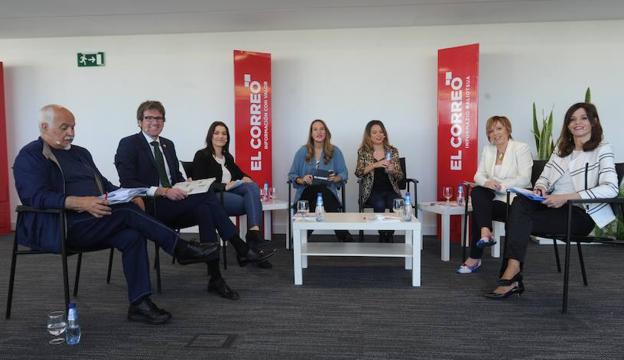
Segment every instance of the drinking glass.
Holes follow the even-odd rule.
[[[307,216],[306,215],[309,211],[309,202],[306,200],[299,200],[297,203],[297,214],[303,217]]]
[[[264,188],[260,188],[259,191],[260,189],[260,199],[261,201],[265,201],[266,200],[268,195],[266,194],[265,193]]]
[[[404,204],[405,206],[404,200],[401,198],[397,198],[393,200],[393,212],[400,218],[404,217],[403,216]]]
[[[453,188],[449,186],[444,186],[442,190],[442,194],[443,196],[446,200],[447,205],[450,205],[450,199],[452,196],[453,192]]]
[[[269,199],[272,200],[278,199],[277,198],[277,196],[275,187],[271,187],[270,189],[269,187]]]
[[[49,341],[50,344],[62,344],[64,341],[64,337],[58,337],[65,332],[67,324],[65,318],[65,311],[53,311],[48,313],[47,320],[47,330],[51,335],[56,337]]]

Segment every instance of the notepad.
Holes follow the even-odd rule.
[[[510,189],[509,187],[509,191],[523,196],[531,200],[541,202],[545,200],[546,199],[542,196],[538,195],[529,190],[522,188],[515,187],[511,187]]]
[[[185,191],[188,195],[207,192],[211,185],[215,180],[215,178],[207,178],[209,179],[204,179],[191,181],[181,182],[176,183],[173,187]]]

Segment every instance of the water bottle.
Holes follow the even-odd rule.
[[[316,209],[315,210],[316,217],[316,221],[323,221],[325,216],[325,211],[324,211],[322,194],[321,193],[317,193]]]
[[[406,192],[404,203],[403,220],[406,221],[411,221],[412,215],[412,211],[411,200],[409,192]]]
[[[268,182],[266,182],[264,183],[263,192],[263,200],[265,201],[269,199],[269,186]]]
[[[66,336],[66,343],[69,345],[77,345],[80,341],[81,335],[81,331],[80,327],[78,323],[78,314],[77,309],[75,303],[70,303],[68,309],[67,321]]]
[[[457,202],[458,206],[464,206],[465,202],[465,200],[463,190],[463,184],[459,184],[458,188],[457,189]]]
[[[385,153],[385,160],[390,161],[392,160],[392,152],[389,150],[388,149]],[[388,172],[387,167],[385,170],[386,174]]]

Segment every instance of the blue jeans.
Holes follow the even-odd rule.
[[[224,206],[225,210],[228,216],[247,215],[247,225],[248,229],[255,226],[260,226],[262,219],[262,204],[260,198],[260,193],[258,185],[252,182],[253,183],[245,183],[229,191],[223,192]],[[221,196],[221,194],[217,194],[217,198]]]

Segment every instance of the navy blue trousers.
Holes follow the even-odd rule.
[[[73,214],[69,216],[69,235],[68,240],[70,248],[75,249],[92,250],[103,249],[113,247],[122,252],[123,269],[127,284],[129,301],[133,302],[144,296],[151,294],[151,286],[149,274],[149,261],[146,246],[146,239],[153,241],[169,254],[173,254],[178,237],[175,232],[155,219],[148,215],[135,205],[131,203],[110,206],[113,214],[99,218],[94,217],[87,213]]]
[[[231,240],[237,232],[235,225],[231,222],[226,211],[213,191],[209,191],[204,193],[190,195],[186,199],[175,201],[170,200],[166,198],[158,198],[154,200],[155,204],[154,217],[171,227],[176,228],[183,228],[198,225],[200,238],[200,242],[214,242],[218,240],[215,233],[215,228],[224,240]]]

